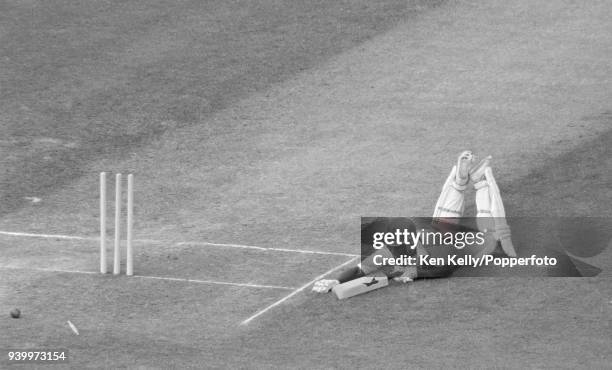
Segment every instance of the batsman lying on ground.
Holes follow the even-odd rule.
[[[464,193],[469,183],[473,184],[475,191],[475,200],[477,212],[476,219],[477,229],[484,233],[484,247],[477,252],[480,255],[491,254],[499,244],[504,252],[511,257],[515,257],[516,253],[510,237],[510,230],[505,219],[505,212],[499,190],[490,166],[491,156],[487,157],[478,163],[471,151],[464,151],[459,156],[457,161],[445,183],[434,210],[433,221],[425,225],[419,224],[420,220],[408,221],[411,231],[423,229],[446,232],[457,232],[463,230],[458,221],[464,214],[465,204]],[[379,256],[391,258],[396,258],[405,255],[431,255],[436,253],[436,248],[419,244],[415,248],[391,246],[389,245],[377,250],[363,259],[358,265],[342,272],[333,279],[325,279],[315,282],[313,292],[324,293],[331,291],[334,286],[362,277],[382,274],[398,282],[406,283],[418,278],[436,278],[448,276],[459,267],[446,265],[442,266],[379,266],[374,263],[374,257]]]

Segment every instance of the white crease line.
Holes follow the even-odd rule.
[[[23,270],[41,271],[48,272],[70,273],[87,274],[96,274],[99,272],[89,271],[72,270],[56,269],[44,268],[30,267],[8,266],[0,266],[1,269]]]
[[[272,251],[291,252],[309,254],[335,255],[339,256],[354,257],[358,257],[359,255],[345,253],[337,252],[314,251],[312,250],[291,249],[281,248],[276,248],[270,247],[272,248],[267,248],[267,250]]]
[[[266,251],[268,248],[247,245],[231,244],[226,244],[206,242],[190,242],[186,241],[188,242],[179,242],[175,243],[175,245],[180,246],[203,246],[224,247],[233,248],[252,249]]]
[[[12,236],[19,237],[27,237],[49,239],[76,240],[94,241],[98,241],[101,239],[98,237],[91,237],[79,236],[56,234],[48,234],[28,233],[20,232],[0,231],[0,235]],[[146,243],[152,243],[159,244],[163,243],[162,241],[149,239],[134,239],[133,242]]]
[[[264,251],[273,251],[294,253],[309,254],[335,255],[340,256],[352,257],[356,257],[359,255],[336,252],[331,252],[310,250],[296,249],[278,248],[270,247],[268,248],[255,246],[234,244],[213,243],[207,242],[179,242],[174,245],[181,246],[187,245],[201,246],[224,247],[229,248],[233,248],[252,249]]]
[[[250,249],[264,251],[273,251],[295,253],[310,254],[333,255],[351,257],[356,257],[359,255],[337,252],[331,252],[311,250],[278,248],[268,248],[255,246],[235,244],[214,243],[208,242],[187,241],[185,242],[178,242],[173,245],[180,246],[190,245],[199,246],[207,246],[229,248],[235,248]],[[99,241],[100,237],[94,237],[76,236],[56,234],[43,234],[5,231],[0,231],[0,235],[6,235],[8,236],[23,237],[44,238],[51,239],[76,240]],[[145,243],[164,244],[164,242],[159,240],[145,239],[134,239],[134,242],[141,243]]]
[[[88,240],[92,241],[99,240],[99,238],[92,237],[72,236],[68,235],[46,234],[42,234],[28,233],[18,232],[0,231],[0,235],[4,235],[20,237],[24,237],[45,238],[54,239],[77,240]]]
[[[240,325],[246,325],[254,319],[258,317],[271,309],[281,304],[302,291],[311,285],[315,282],[321,279],[327,275],[353,262],[359,256],[356,256],[345,262],[339,265],[316,277],[315,278],[274,303],[256,313],[250,317],[243,321],[242,321]]]
[[[274,289],[292,290],[296,288],[293,287],[289,287],[270,285],[264,285],[244,283],[238,283],[226,282],[207,280],[202,280],[181,278],[161,277],[150,276],[138,275],[132,275],[135,277],[146,279],[166,280],[171,281],[178,281],[198,283],[208,284],[223,285],[227,285],[234,286],[255,288]]]
[[[263,285],[243,283],[224,282],[222,281],[204,280],[181,278],[163,277],[140,275],[136,275],[132,276],[144,279],[150,279],[194,283],[218,285],[224,285],[253,288],[272,289],[293,290],[297,288],[289,287],[269,285]],[[0,266],[0,269],[24,270],[41,271],[48,272],[69,273],[88,274],[105,275],[98,272],[90,271],[69,270],[29,267],[5,266]]]

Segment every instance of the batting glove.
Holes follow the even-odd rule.
[[[400,283],[406,283],[411,282],[414,280],[410,277],[406,276],[399,276],[401,277],[397,277],[393,278],[394,281]]]
[[[322,280],[316,281],[313,286],[312,291],[318,293],[326,293],[330,291],[334,286],[339,284],[340,282],[337,280],[328,280],[324,279]]]

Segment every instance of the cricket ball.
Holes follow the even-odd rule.
[[[14,309],[10,311],[10,316],[13,318],[19,318],[21,313],[19,309],[15,308]]]

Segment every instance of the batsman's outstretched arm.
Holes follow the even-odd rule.
[[[419,278],[440,278],[449,276],[456,268],[449,266],[434,266],[426,268],[419,266],[401,269],[396,269],[392,271],[386,271],[383,269],[370,269],[366,266],[360,264],[343,271],[337,277],[330,279],[325,279],[315,282],[312,290],[317,293],[326,293],[331,291],[334,286],[374,273],[381,273],[399,283],[407,283]]]
[[[336,285],[361,277],[366,276],[361,269],[360,264],[358,265],[343,271],[334,279],[323,279],[316,282],[315,283],[312,290],[318,293],[326,293],[330,291]]]

